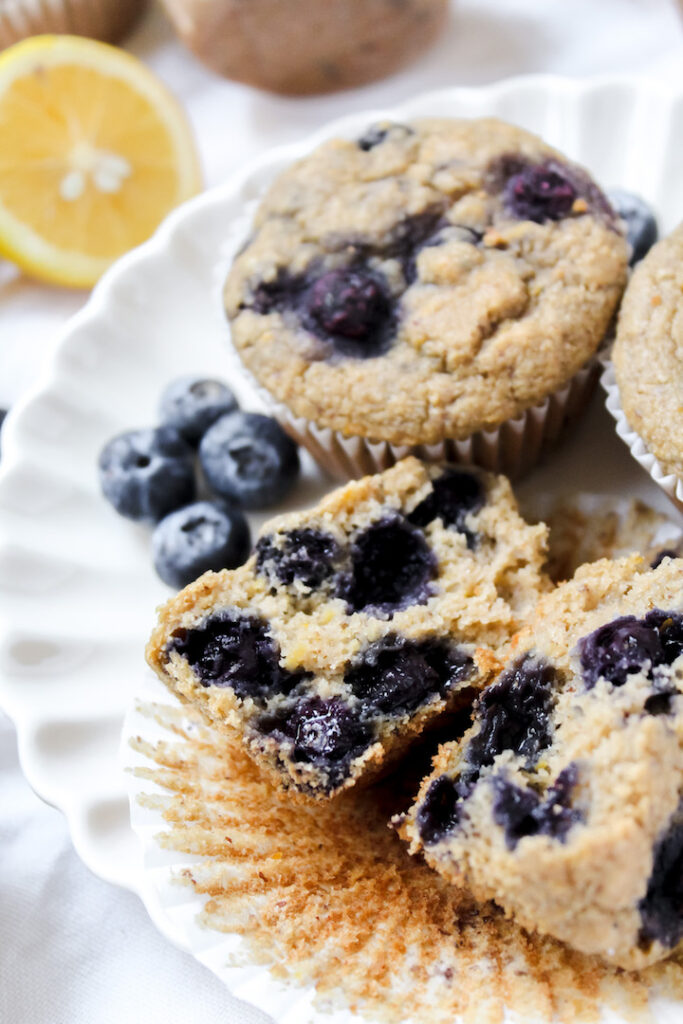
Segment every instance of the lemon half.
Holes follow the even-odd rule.
[[[168,90],[145,65],[129,54],[107,44],[69,35],[32,37],[11,47],[0,55],[0,252],[34,277],[68,286],[90,287],[119,256],[149,237],[169,210],[201,189],[201,177],[194,139],[184,113]]]

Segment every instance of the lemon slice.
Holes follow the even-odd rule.
[[[162,83],[137,59],[113,46],[68,35],[32,37],[4,51],[0,57],[0,252],[34,277],[74,287],[90,287],[116,258],[149,237],[169,210],[199,190],[201,179],[193,136],[181,108]]]

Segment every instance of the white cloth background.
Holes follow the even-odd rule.
[[[64,819],[34,796],[20,774],[13,728],[0,711],[0,1024],[196,1024],[267,1024],[265,1015],[232,999],[216,979],[190,957],[174,949],[156,931],[137,898],[92,876],[73,853]],[[184,103],[194,125],[209,187],[222,179],[231,169],[266,146],[289,141],[344,113],[396,103],[422,90],[457,84],[473,85],[520,73],[547,72],[577,76],[608,72],[641,73],[683,86],[683,12],[670,0],[458,0],[448,32],[430,53],[404,72],[375,85],[333,96],[298,100],[268,96],[210,75],[176,43],[161,13],[153,10],[129,43],[131,50],[150,63]],[[0,407],[11,405],[35,379],[62,323],[86,301],[85,293],[69,293],[28,282],[7,266],[0,266]]]

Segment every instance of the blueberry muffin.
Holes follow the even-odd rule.
[[[619,315],[613,360],[622,406],[629,424],[642,438],[665,472],[683,476],[683,223],[670,236],[655,245],[636,268],[626,291]]]
[[[202,61],[218,73],[256,87],[287,94],[304,94],[326,92],[352,87],[386,76],[413,59],[433,41],[445,24],[449,3],[445,0],[323,0],[253,0],[161,0],[181,38]]]
[[[410,457],[382,475],[362,479],[330,494],[312,511],[282,516],[265,525],[250,560],[238,570],[207,573],[164,606],[147,650],[150,665],[177,697],[196,706],[212,723],[239,731],[251,755],[283,784],[315,797],[326,797],[384,770],[419,733],[472,700],[472,693],[490,678],[499,654],[548,585],[541,569],[545,553],[545,526],[528,526],[520,517],[507,479],[450,468],[428,467]]]
[[[377,124],[356,141],[330,140],[281,175],[270,188],[256,215],[252,236],[235,260],[223,291],[233,342],[244,364],[272,396],[297,417],[341,434],[400,445],[428,445],[495,428],[563,387],[596,351],[612,318],[626,281],[628,250],[620,221],[589,174],[527,131],[493,119],[459,120],[429,119],[410,124]]]
[[[442,747],[411,811],[397,823],[401,833],[448,881],[469,886],[478,898],[492,898],[525,927],[546,933],[625,968],[640,968],[667,956],[683,937],[683,666],[683,560],[665,558],[656,570],[646,571],[639,556],[614,562],[605,560],[582,567],[572,580],[541,600],[535,620],[518,637],[504,672],[479,697],[472,726],[460,741]]]

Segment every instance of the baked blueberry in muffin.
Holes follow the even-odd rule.
[[[235,260],[223,291],[233,342],[246,367],[293,416],[348,437],[410,445],[432,444],[496,427],[562,388],[594,354],[612,318],[626,280],[628,252],[621,221],[589,174],[527,131],[493,119],[467,120],[428,119],[408,125],[384,123],[372,126],[356,140],[330,140],[282,174],[269,189],[258,210],[250,240]]]
[[[478,898],[493,899],[524,926],[555,936],[583,952],[596,954],[624,968],[640,968],[667,956],[683,938],[683,560],[666,559],[653,571],[636,556],[613,562],[605,560],[583,566],[570,581],[542,599],[530,625],[514,640],[514,652],[499,677],[479,695],[472,726],[461,740],[442,747],[412,809],[397,824],[403,837],[451,882],[470,887]]]
[[[472,700],[498,663],[499,654],[547,586],[544,574],[545,526],[528,526],[520,516],[506,478],[448,467],[428,467],[410,457],[383,474],[365,478],[330,494],[314,510],[282,516],[265,525],[249,562],[232,572],[207,573],[164,606],[148,648],[148,662],[177,696],[199,708],[212,723],[239,731],[251,755],[284,784],[315,797],[326,797],[386,770],[414,738]]]

